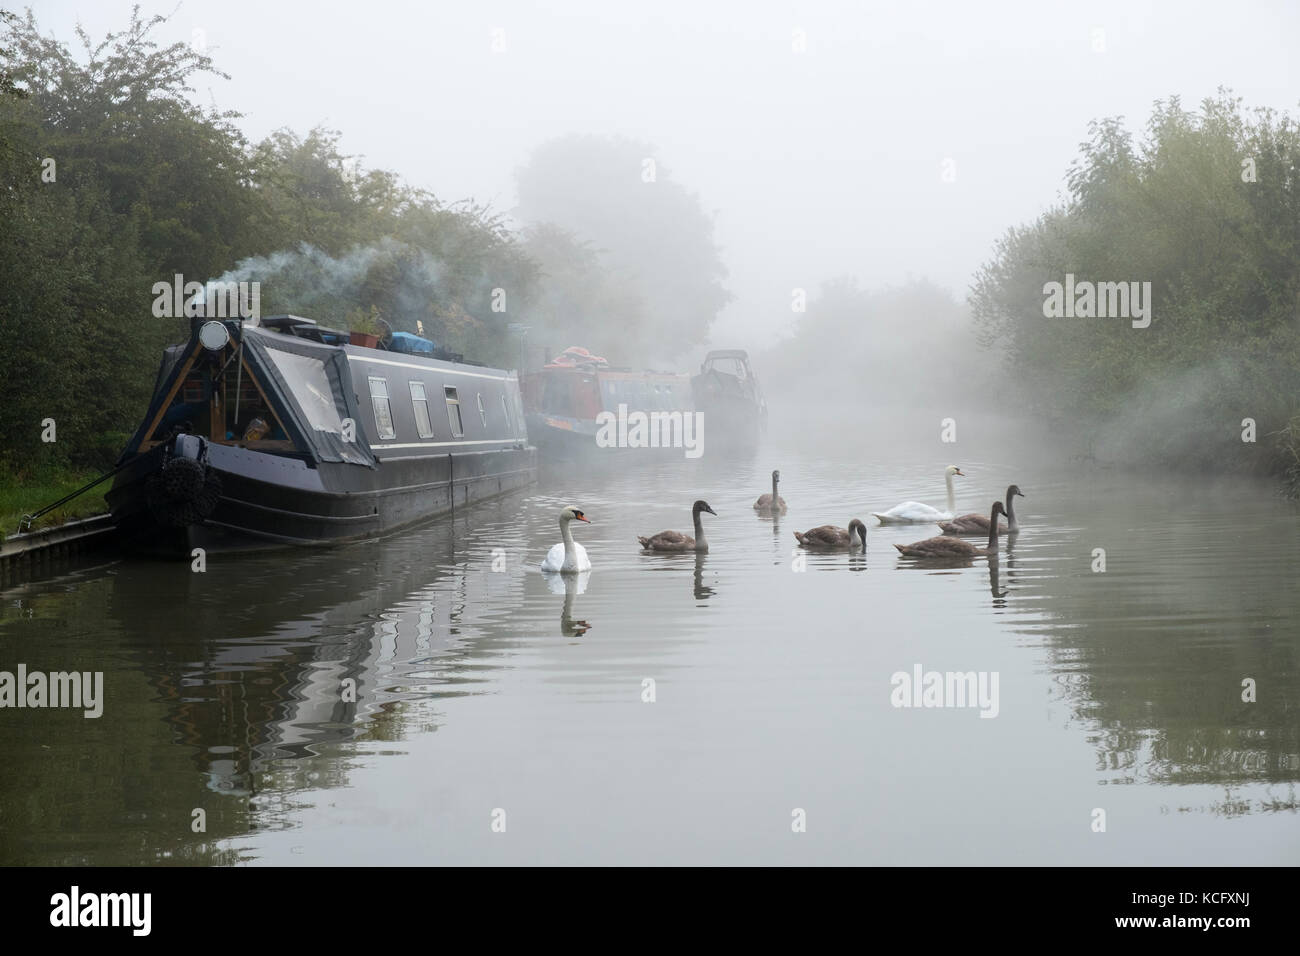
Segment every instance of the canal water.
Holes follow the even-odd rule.
[[[483,504],[379,542],[322,551],[210,559],[203,574],[185,565],[118,559],[0,588],[0,669],[103,671],[105,705],[97,720],[70,710],[3,709],[0,862],[7,864],[129,864],[159,861],[223,864],[1294,864],[1300,861],[1300,587],[1300,518],[1269,486],[1134,475],[1077,464],[1027,467],[1009,461],[828,446],[804,437],[739,461],[664,460],[636,468],[546,470],[533,492]],[[967,475],[957,480],[959,511],[983,510],[1014,481],[1023,529],[995,565],[917,566],[891,547],[931,535],[930,526],[879,527],[869,514],[911,498],[943,507],[943,467],[954,461]],[[539,572],[563,505],[576,503],[593,521],[574,528],[595,568],[568,581]],[[867,552],[799,556],[792,532],[859,516],[870,526]],[[690,504],[708,500],[708,555],[643,555],[635,537],[671,528],[690,532]],[[974,674],[985,704],[947,694],[927,701],[899,688],[917,672]],[[789,514],[771,521],[750,508],[779,466]]]

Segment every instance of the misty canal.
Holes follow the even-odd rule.
[[[34,669],[104,672],[103,716],[31,708],[9,711],[0,861],[7,864],[259,863],[350,864],[438,863],[1283,864],[1300,858],[1296,818],[1300,752],[1296,509],[1263,485],[1214,486],[1065,464],[1028,469],[956,455],[958,512],[982,509],[1014,481],[1022,530],[992,569],[984,557],[963,566],[917,566],[891,547],[938,533],[932,526],[881,527],[869,514],[910,498],[942,507],[944,457],[769,446],[747,461],[661,462],[636,469],[545,469],[536,488],[371,544],[211,560],[201,575],[184,565],[124,559],[3,586],[0,619],[6,659]],[[564,505],[577,504],[593,522],[574,528],[595,568],[566,582],[539,571]],[[708,500],[708,555],[643,555],[636,536],[689,527],[694,499]],[[792,532],[860,517],[868,523],[868,551],[800,555]],[[909,686],[929,673],[975,675],[966,700]],[[790,511],[774,521],[751,510],[777,466]]]

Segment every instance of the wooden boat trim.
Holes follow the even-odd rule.
[[[203,347],[196,341],[194,346],[180,370],[180,371],[164,399],[158,406],[158,410],[145,433],[143,438],[148,439],[153,435],[191,369],[197,356],[199,349]]]

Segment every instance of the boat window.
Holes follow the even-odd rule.
[[[323,362],[318,359],[276,349],[268,349],[268,355],[285,381],[286,385],[303,411],[312,429],[338,435],[342,430],[342,422]]]
[[[411,380],[409,385],[415,416],[417,431],[420,438],[428,439],[433,437],[433,430],[427,400],[425,387],[422,382]]]
[[[380,377],[368,377],[369,387],[379,439],[383,440],[395,438],[395,434],[385,379]]]
[[[464,434],[458,395],[456,387],[444,387],[449,420],[454,438],[461,438]]]
[[[517,387],[512,390],[512,403],[515,409],[515,420],[516,422],[515,433],[517,437],[522,436],[524,432],[525,413],[522,404],[522,396]]]
[[[477,405],[483,426],[486,430],[487,424],[487,417],[481,393],[476,394]]]
[[[501,395],[501,402],[504,419],[508,429],[513,435],[513,427],[507,406],[506,397],[504,391]]]

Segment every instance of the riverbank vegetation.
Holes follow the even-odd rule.
[[[186,44],[160,45],[153,37],[166,18],[133,16],[127,27],[97,43],[80,33],[81,51],[40,32],[31,12],[0,20],[0,295],[0,475],[92,472],[110,467],[147,403],[161,348],[186,336],[186,320],[153,316],[153,285],[174,279],[260,281],[262,314],[295,312],[341,328],[357,317],[426,336],[473,359],[512,368],[526,343],[530,365],[546,346],[584,345],[620,364],[664,363],[700,344],[729,297],[712,217],[645,144],[617,137],[563,136],[542,144],[520,168],[514,220],[472,200],[449,202],[344,153],[338,131],[282,129],[256,143],[245,138],[235,113],[195,102],[196,77],[224,76],[210,57]],[[922,281],[871,292],[842,277],[810,291],[808,310],[769,358],[767,381],[806,382],[858,399],[923,410],[927,421],[954,400],[1026,411],[1071,454],[1115,463],[1269,474],[1300,495],[1300,132],[1291,116],[1255,109],[1225,91],[1190,111],[1175,98],[1157,104],[1140,136],[1115,118],[1096,122],[1067,176],[1068,196],[1033,222],[1010,228],[977,274],[965,305]],[[1047,317],[1045,288],[1068,280],[1149,285],[1150,325],[1117,316]],[[870,391],[874,380],[890,383],[888,396]],[[511,323],[531,327],[522,341]]]
[[[1247,111],[1241,99],[1223,91],[1191,111],[1174,98],[1157,104],[1138,140],[1115,118],[1094,123],[1068,176],[1069,198],[1032,223],[1010,229],[976,277],[970,300],[982,343],[1001,354],[1008,377],[1057,434],[1096,459],[1190,470],[1269,474],[1300,494],[1300,187],[1300,128],[1294,118],[1265,109]],[[1045,318],[1046,285],[1069,276],[1080,282],[1150,283],[1150,325],[1126,316]]]
[[[937,415],[982,419],[1017,416],[1037,441],[1047,439],[1059,456],[1111,466],[1267,475],[1300,498],[1300,128],[1294,118],[1265,109],[1248,111],[1239,99],[1223,91],[1192,111],[1175,99],[1156,104],[1143,134],[1135,138],[1118,118],[1095,122],[1077,160],[1067,172],[1068,197],[1033,222],[1009,229],[975,277],[966,304],[921,280],[890,288],[863,289],[850,276],[833,279],[812,294],[790,337],[763,357],[764,376],[798,396],[816,375],[816,396],[856,402],[864,417],[883,410],[927,435],[937,432]],[[1096,294],[1088,306],[1073,296],[1064,316],[1049,318],[1052,282]],[[1101,315],[1111,305],[1126,306],[1127,314]]]
[[[473,360],[513,368],[521,352],[510,323],[538,325],[529,342],[602,347],[619,337],[611,312],[635,324],[642,338],[682,351],[701,339],[724,301],[711,217],[660,167],[653,188],[641,178],[647,146],[597,138],[546,143],[519,172],[527,206],[519,225],[472,199],[450,202],[342,152],[338,131],[282,129],[259,142],[249,142],[237,124],[238,114],[196,102],[196,80],[225,76],[210,57],[186,43],[160,44],[155,38],[166,17],[142,17],[137,10],[127,27],[97,43],[79,31],[79,51],[41,31],[32,13],[0,19],[0,182],[0,335],[0,475],[38,475],[49,469],[101,472],[111,466],[148,402],[162,347],[188,336],[187,320],[153,315],[156,282],[259,281],[261,314],[298,313],[341,328],[354,316],[382,319],[390,329],[421,333]],[[564,172],[574,162],[586,172],[622,162],[631,150],[626,169],[605,168],[599,205],[578,222],[547,219],[567,203],[550,198],[582,187]],[[645,303],[665,272],[659,257],[643,254],[647,242],[672,252],[676,310],[652,312]],[[569,341],[569,331],[593,332],[593,342]]]

